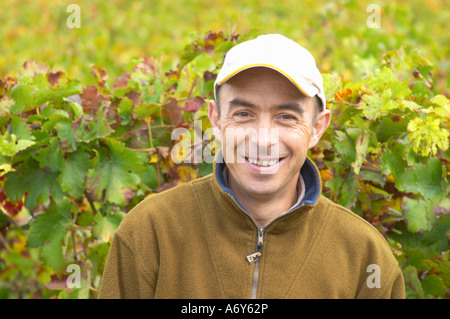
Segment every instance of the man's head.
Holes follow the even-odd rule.
[[[209,117],[213,127],[215,137],[222,142],[222,153],[230,173],[229,178],[230,187],[242,195],[255,197],[274,196],[296,185],[299,172],[307,156],[307,151],[317,143],[330,122],[330,113],[325,107],[325,99],[322,86],[322,79],[311,55],[304,48],[281,36],[271,35],[259,37],[253,45],[245,42],[230,50],[226,57],[224,65],[216,81],[216,101],[211,101],[209,107]],[[296,59],[307,59],[299,63]]]

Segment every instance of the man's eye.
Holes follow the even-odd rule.
[[[251,115],[247,112],[239,112],[235,114],[236,116],[243,117],[248,117]]]
[[[287,114],[283,114],[279,117],[283,120],[295,120],[295,117],[291,115]]]

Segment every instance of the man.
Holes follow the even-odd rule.
[[[101,285],[99,298],[404,298],[404,287],[402,273],[386,241],[378,231],[363,219],[322,196],[320,174],[313,162],[307,158],[307,151],[316,144],[330,123],[330,113],[326,108],[322,78],[310,53],[294,42],[280,35],[264,35],[236,46],[229,51],[215,83],[215,100],[209,103],[209,117],[216,137],[221,143],[221,151],[215,161],[213,174],[147,198],[126,215],[114,236]]]

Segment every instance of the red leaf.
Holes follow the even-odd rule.
[[[92,111],[96,111],[100,106],[103,100],[105,100],[105,99],[102,95],[98,93],[98,91],[97,87],[91,85],[87,85],[83,90],[81,97],[83,110],[88,113]]]
[[[114,89],[119,88],[126,88],[128,85],[128,80],[131,78],[130,73],[127,72],[118,78],[117,79],[114,84]]]
[[[130,92],[125,95],[125,96],[130,99],[130,100],[134,102],[135,105],[139,105],[140,103],[139,98],[141,94],[140,92]]]
[[[156,67],[155,63],[151,57],[145,57],[142,62],[139,63],[133,68],[133,72],[140,70],[144,73],[149,73],[149,72],[154,76],[156,76]]]
[[[433,208],[433,212],[436,214],[436,218],[439,219],[441,215],[446,215],[450,214],[450,209],[440,206],[436,206],[438,207]]]
[[[212,54],[213,53],[215,48],[214,47],[213,45],[206,45],[204,49],[206,53],[207,52],[208,54]]]
[[[47,74],[48,81],[52,86],[56,86],[58,83],[61,77],[64,72],[60,71],[56,71],[58,72],[51,72]]]
[[[55,274],[50,275],[51,281],[45,285],[48,289],[53,290],[61,290],[66,288],[67,286],[67,280],[68,276],[67,275],[63,275],[62,278],[60,278]]]
[[[209,71],[205,71],[203,75],[203,79],[205,83],[209,81],[214,81],[217,77],[217,75]]]
[[[201,108],[206,104],[204,99],[202,97],[198,96],[194,97],[194,98],[187,102],[185,109],[185,111],[192,111],[194,112]]]
[[[216,40],[218,35],[217,34],[217,33],[212,32],[208,32],[208,33],[204,35],[204,38],[205,42],[212,41]]]
[[[180,106],[175,98],[171,97],[168,101],[163,107],[163,113],[175,124],[180,122],[183,120],[183,116],[182,111]]]

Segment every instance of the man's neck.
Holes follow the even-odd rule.
[[[228,185],[235,195],[240,204],[249,212],[257,226],[265,226],[285,212],[289,210],[296,202],[298,198],[299,190],[298,179],[293,179],[291,183],[287,185],[285,191],[279,192],[275,195],[269,196],[266,195],[256,196],[250,194],[246,194],[233,180],[232,176],[229,176],[228,181]]]

